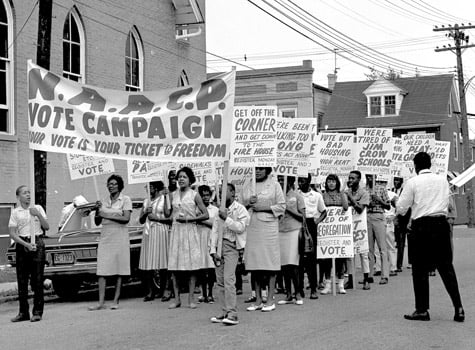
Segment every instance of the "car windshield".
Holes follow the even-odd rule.
[[[66,222],[61,229],[60,232],[66,232],[73,231],[94,229],[100,227],[95,225],[94,218],[95,212],[91,211],[91,207],[81,207],[75,209],[73,213]],[[139,221],[142,204],[141,202],[133,202],[133,208],[128,226],[141,226]]]

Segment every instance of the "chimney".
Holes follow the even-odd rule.
[[[305,68],[312,68],[312,60],[303,60],[302,65]]]
[[[333,90],[337,80],[337,74],[333,73],[331,73],[327,75],[328,81],[328,88],[331,90]]]

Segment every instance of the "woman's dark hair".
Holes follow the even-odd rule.
[[[118,189],[120,193],[124,188],[124,182],[121,176],[116,174],[112,174],[107,180],[107,184],[111,181],[115,179],[118,185]]]
[[[287,185],[292,187],[293,189],[295,182],[295,177],[293,176],[287,176]]]
[[[194,184],[196,181],[195,175],[194,174],[191,168],[185,166],[178,170],[176,174],[176,179],[178,180],[179,175],[182,171],[183,172],[186,174],[190,181],[190,185]]]
[[[202,185],[198,187],[198,191],[201,197],[203,197],[204,192],[207,192],[211,194],[212,193],[211,188],[207,185]]]
[[[257,167],[255,168],[260,168],[265,169],[266,174],[267,176],[272,173],[272,167]]]
[[[17,196],[19,195],[22,188],[27,187],[26,185],[20,185],[16,190],[16,196]]]
[[[333,180],[337,183],[336,184],[335,190],[340,193],[341,183],[337,175],[333,174],[329,174],[326,178],[325,183],[325,190],[326,192],[330,191],[328,187],[328,182],[329,180]]]
[[[154,187],[158,192],[164,189],[164,183],[161,181],[154,181],[149,183],[150,187]]]

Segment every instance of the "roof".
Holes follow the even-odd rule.
[[[367,118],[367,100],[363,92],[376,81],[336,82],[331,99],[321,125],[328,125],[328,130],[349,129],[360,127],[382,127],[407,126],[442,123],[448,116],[450,97],[451,92],[454,86],[452,74],[425,76],[395,79],[391,82],[405,92],[399,116]]]

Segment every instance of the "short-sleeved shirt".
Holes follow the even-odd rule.
[[[117,213],[120,211],[132,211],[132,202],[129,196],[120,193],[118,198],[113,203],[110,197],[108,197],[102,200],[103,209],[111,211]],[[105,218],[102,221],[102,225],[124,225]],[[123,215],[122,213],[118,215]]]
[[[387,191],[384,187],[380,186],[376,186],[372,189],[369,189],[368,191],[370,198],[370,202],[368,206],[368,213],[383,213],[384,215],[385,210],[380,203],[372,199],[371,194],[375,194],[376,195],[383,201],[388,203],[389,201],[389,197]]]
[[[357,191],[352,191],[354,190],[348,188],[345,192],[351,194],[354,198],[355,201],[361,205],[363,205],[368,206],[370,202],[370,198],[369,194],[364,188],[358,187]],[[351,205],[351,203],[348,204]]]
[[[340,192],[331,193],[327,192],[324,192],[323,195],[324,202],[327,207],[333,206],[337,206],[342,207],[343,205],[343,201],[342,196],[346,194],[344,194]]]
[[[309,192],[305,192],[301,191],[297,192],[304,198],[305,204],[306,214],[306,218],[319,218],[322,213],[326,210],[326,207],[322,195],[318,192],[311,190]]]
[[[305,207],[305,202],[303,197],[298,193],[291,189],[287,194],[286,198],[286,202],[287,208],[293,209],[293,211],[302,212]],[[284,217],[280,220],[279,225],[279,232],[288,232],[300,229],[302,226],[302,222],[297,220],[291,214],[286,211]]]
[[[21,205],[11,211],[11,214],[8,226],[11,228],[16,228],[20,237],[29,237],[32,235],[31,230],[31,224],[33,224],[33,231],[36,236],[43,234],[39,218],[30,214],[29,208],[24,209]],[[43,208],[39,205],[33,206],[38,210],[41,215],[47,220],[46,214]]]

